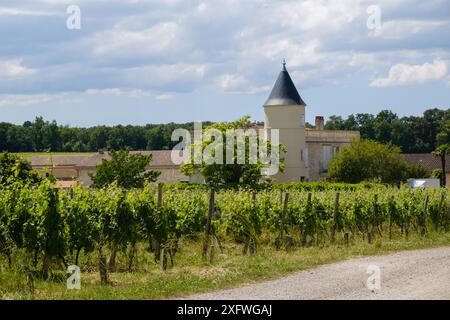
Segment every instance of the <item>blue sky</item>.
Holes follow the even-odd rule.
[[[286,58],[288,71],[307,105],[307,121],[312,122],[316,115],[343,115],[360,112],[376,113],[388,107],[399,115],[418,115],[430,107],[450,108],[450,0],[344,1],[216,0],[201,1],[193,0],[24,0],[16,1],[1,0],[0,8],[0,121],[20,123],[40,115],[47,119],[74,126],[184,122],[199,120],[232,120],[248,114],[255,120],[263,120],[263,105],[280,70],[282,58]],[[78,5],[81,11],[81,30],[70,30],[66,27],[67,9],[71,5]],[[376,27],[368,27],[367,22],[372,22],[373,4],[379,9],[381,19]]]

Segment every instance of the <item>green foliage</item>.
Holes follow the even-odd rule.
[[[443,177],[443,173],[442,169],[436,169],[432,171],[431,177],[435,179],[439,179],[441,182]]]
[[[0,252],[14,264],[20,263],[27,267],[42,264],[42,269],[61,268],[61,262],[67,263],[67,257],[78,264],[82,261],[77,258],[96,250],[101,258],[103,248],[115,249],[127,255],[136,243],[143,242],[148,244],[159,243],[160,247],[170,249],[172,258],[179,239],[199,237],[205,229],[209,203],[209,190],[195,189],[163,189],[161,208],[157,204],[157,186],[147,184],[144,188],[125,191],[114,182],[109,188],[93,189],[79,186],[71,190],[56,190],[48,180],[37,186],[15,183],[0,189]],[[356,185],[336,184],[341,189],[333,189],[322,186],[312,189],[290,188],[284,227],[285,234],[292,237],[293,245],[309,245],[322,244],[330,240],[331,231],[350,233],[354,237],[371,232],[373,236],[386,234],[391,227],[406,236],[424,227],[423,216],[428,220],[427,229],[433,225],[436,230],[449,230],[448,202],[449,192],[446,188],[417,190],[379,185]],[[221,242],[233,240],[254,252],[259,242],[273,243],[281,228],[283,208],[279,189],[267,189],[256,192],[244,189],[238,190],[219,190],[216,195],[212,225],[214,237]],[[16,262],[16,252],[27,252],[26,259]],[[339,206],[335,207],[336,192],[340,193]],[[424,203],[425,196],[428,200],[427,212]],[[152,247],[155,253],[159,249]]]
[[[150,170],[146,171],[146,166],[152,161],[152,155],[134,154],[130,154],[128,150],[124,150],[116,151],[112,150],[108,153],[111,155],[111,160],[103,159],[101,164],[97,166],[96,171],[91,177],[96,187],[100,188],[108,185],[116,181],[120,187],[127,189],[134,188],[142,188],[146,181],[152,182],[156,180],[160,174],[160,172]]]
[[[56,121],[45,121],[42,117],[38,117],[33,121],[27,121],[21,125],[16,125],[4,122],[0,123],[0,151],[6,150],[10,152],[96,152],[100,149],[112,149],[119,150],[123,149],[138,150],[170,150],[179,142],[171,140],[172,131],[178,128],[183,128],[189,130],[193,130],[193,123],[188,123],[178,124],[174,123],[162,124],[148,124],[144,126],[120,125],[110,127],[106,126],[99,126],[87,128],[80,128],[57,125]],[[206,122],[206,126],[212,123]]]
[[[382,110],[376,115],[364,113],[353,114],[344,119],[340,116],[330,116],[324,127],[330,130],[356,130],[360,131],[362,139],[367,139],[374,140],[381,143],[390,143],[399,147],[403,153],[430,153],[435,149],[437,144],[450,143],[450,113],[449,109],[445,110],[434,108],[425,111],[421,117],[415,116],[407,116],[400,118],[390,110]]]
[[[39,183],[42,179],[37,171],[33,170],[30,164],[26,161],[16,155],[4,152],[0,154],[0,185],[8,185],[17,182],[21,182],[34,184]]]
[[[428,178],[430,177],[430,173],[420,164],[410,164],[409,166],[408,164],[407,178],[412,178],[417,179],[424,178]]]
[[[161,150],[169,150],[179,142],[171,140],[171,134],[175,128],[182,128],[193,131],[193,123],[175,124],[150,124],[143,126],[120,125],[111,127],[99,126],[88,128],[74,128],[66,126],[59,126],[55,121],[49,122],[38,116],[34,121],[28,121],[21,125],[16,125],[4,122],[0,124],[0,150],[7,150],[11,152],[40,152],[44,151],[63,152],[95,152],[100,149]],[[450,143],[450,111],[433,108],[425,111],[422,116],[406,116],[400,118],[390,110],[383,110],[376,115],[364,113],[352,114],[345,119],[340,116],[330,116],[325,125],[325,129],[336,130],[360,130],[362,139],[369,139],[384,143],[391,143],[401,148],[403,153],[428,153],[434,150],[438,144]]]
[[[406,162],[400,157],[399,148],[389,145],[382,144],[371,140],[361,140],[359,141],[353,141],[350,146],[343,148],[339,154],[329,163],[328,170],[331,178],[335,181],[341,182],[356,183],[363,181],[373,181],[383,183],[398,183],[405,180],[411,172]]]
[[[441,180],[441,184],[442,186],[446,186],[446,174],[444,174],[446,171],[446,160],[447,156],[450,152],[450,144],[440,144],[432,153],[434,156],[440,158],[441,162],[441,169],[442,173]]]
[[[235,130],[245,130],[250,129],[251,125],[250,117],[246,116],[233,122],[222,122],[216,123],[205,128],[205,133],[209,130],[213,130],[221,135],[221,139],[216,140],[211,137],[202,139],[202,145],[196,147],[201,150],[203,155],[206,156],[204,151],[210,148],[215,148],[211,153],[211,158],[219,157],[221,161],[216,161],[216,159],[202,159],[202,165],[195,164],[195,141],[190,150],[193,155],[190,163],[183,164],[179,170],[188,176],[192,176],[199,172],[205,179],[207,183],[216,187],[232,184],[249,186],[258,184],[261,178],[261,170],[265,166],[259,161],[255,164],[250,164],[250,138],[247,134],[245,137],[245,159],[244,164],[238,164],[238,143],[235,141],[233,145],[234,151],[232,160],[233,164],[224,164],[229,161],[226,160],[227,148],[226,133]],[[283,159],[280,159],[280,171],[284,170]],[[269,152],[273,146],[267,141]],[[281,151],[286,151],[285,147],[281,145],[279,147]],[[256,142],[259,146],[262,142],[256,137]],[[221,153],[221,157],[216,154],[217,149]]]

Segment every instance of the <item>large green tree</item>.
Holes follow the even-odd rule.
[[[252,124],[248,115],[233,122],[222,122],[213,124],[204,128],[204,132],[210,129],[214,129],[221,133],[222,137],[222,141],[216,141],[213,139],[203,139],[200,147],[203,153],[207,147],[208,149],[213,143],[217,143],[217,149],[223,152],[223,162],[219,163],[203,158],[201,165],[194,163],[195,156],[192,157],[190,163],[183,164],[180,169],[183,173],[189,176],[193,176],[197,173],[201,173],[207,182],[212,185],[236,184],[247,185],[258,184],[262,177],[262,169],[266,166],[259,160],[255,163],[251,163],[250,158],[250,140],[249,136],[245,136],[245,161],[241,164],[238,160],[238,144],[236,139],[233,144],[234,152],[232,163],[227,163],[226,158],[227,149],[226,138],[226,132],[230,130],[237,130],[241,129],[246,130],[251,128]],[[262,143],[267,143],[267,147],[270,153],[272,149],[272,144],[267,141],[263,141],[256,137],[258,146]],[[283,159],[279,159],[279,170],[283,172],[284,168]],[[286,151],[286,148],[281,144],[278,146],[280,151]],[[195,142],[191,147],[191,152],[195,147]],[[213,157],[216,155],[213,152]]]
[[[358,183],[364,181],[375,181],[383,183],[397,183],[406,179],[411,172],[409,166],[401,157],[399,148],[388,144],[383,144],[370,140],[353,141],[350,146],[343,148],[340,152],[330,163],[328,167],[328,172],[333,180],[341,182]]]
[[[116,181],[119,186],[126,189],[135,188],[142,188],[147,180],[151,182],[158,180],[157,179],[161,172],[150,170],[146,170],[146,166],[152,161],[152,155],[132,154],[127,150],[116,151],[112,150],[109,153],[111,160],[103,159],[101,164],[97,166],[95,173],[90,176],[96,187],[102,187],[110,184]]]

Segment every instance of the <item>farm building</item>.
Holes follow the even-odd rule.
[[[338,153],[340,149],[360,137],[359,131],[324,130],[324,118],[320,116],[315,117],[315,128],[306,128],[305,117],[306,104],[299,94],[286,68],[285,62],[268,98],[264,105],[265,122],[263,127],[268,130],[279,129],[280,143],[286,146],[288,151],[283,156],[285,160],[285,173],[279,173],[272,178],[278,182],[314,181],[327,179],[327,167],[332,158]],[[42,172],[49,170],[61,180],[61,185],[68,186],[77,181],[88,185],[92,184],[89,174],[95,171],[96,166],[100,164],[103,159],[108,159],[109,155],[104,151],[94,155],[60,156],[35,156],[28,159],[33,167]],[[153,160],[147,168],[161,171],[160,182],[192,181],[199,182],[202,178],[197,176],[189,178],[181,173],[178,166],[171,161],[171,151],[135,151],[153,155]]]

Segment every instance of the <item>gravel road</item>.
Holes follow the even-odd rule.
[[[248,285],[238,288],[190,296],[186,299],[222,299],[227,300],[256,299],[260,300],[271,299],[450,299],[450,247],[434,249],[411,251],[381,256],[364,257],[322,266],[314,269],[298,272],[280,279]],[[380,273],[380,281],[373,280],[370,284],[372,291],[367,287],[368,278],[375,279],[377,274],[377,266]],[[378,282],[380,286],[380,290],[375,287]]]

